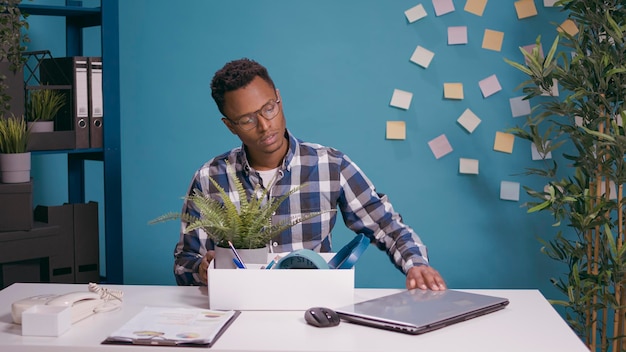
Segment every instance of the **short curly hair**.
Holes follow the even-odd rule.
[[[224,98],[225,93],[239,89],[246,86],[257,76],[263,79],[275,89],[275,86],[266,68],[255,61],[247,58],[243,58],[226,63],[220,70],[218,70],[215,74],[211,82],[211,86],[212,96],[220,112],[225,116],[223,109],[225,101]]]

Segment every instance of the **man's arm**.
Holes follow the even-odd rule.
[[[385,250],[393,264],[407,276],[406,288],[427,288],[435,290],[445,289],[445,284],[439,273],[429,265],[426,247],[414,231],[402,221],[401,217],[393,208],[386,195],[377,193],[374,186],[360,169],[346,155],[341,167],[342,189],[342,198],[339,203],[346,224],[353,232],[366,234],[381,250]]]

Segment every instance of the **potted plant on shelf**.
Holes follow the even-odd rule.
[[[626,180],[626,134],[622,124],[626,119],[626,45],[625,38],[626,8],[621,0],[559,0],[556,5],[568,12],[568,21],[558,27],[559,33],[547,55],[543,57],[539,51],[540,37],[531,53],[523,50],[524,63],[506,60],[529,78],[520,85],[527,98],[536,103],[525,125],[510,129],[517,137],[530,141],[543,157],[543,167],[528,169],[526,174],[540,177],[547,185],[541,189],[523,187],[534,200],[527,203],[528,212],[547,212],[555,218],[555,235],[542,239],[544,253],[565,265],[567,272],[563,277],[550,279],[563,294],[563,298],[551,302],[565,307],[566,320],[592,351],[626,351],[626,242],[626,205],[622,187]],[[562,87],[562,96],[550,95],[556,83]],[[554,154],[556,159],[548,160],[549,154]],[[569,230],[561,230],[563,221]]]
[[[30,181],[31,159],[31,153],[27,151],[27,146],[30,132],[24,119],[13,116],[7,118],[0,116],[0,174],[2,183],[21,183]]]
[[[229,246],[230,241],[244,260],[253,263],[263,263],[267,262],[268,242],[288,228],[332,210],[312,212],[297,218],[275,224],[272,221],[272,216],[281,203],[307,185],[305,184],[292,188],[288,193],[276,198],[267,196],[270,186],[263,190],[259,184],[252,194],[248,195],[243,185],[236,175],[234,167],[228,163],[227,172],[229,178],[235,186],[239,201],[239,206],[233,202],[226,191],[211,177],[210,181],[219,192],[219,199],[212,198],[197,189],[187,198],[197,211],[200,216],[170,212],[149,222],[154,223],[172,220],[182,220],[188,223],[186,233],[199,229],[205,232],[210,239],[215,242],[215,266],[219,268],[235,268],[232,261],[233,255]]]
[[[28,36],[24,33],[22,33],[22,29],[28,29],[28,23],[26,19],[28,15],[21,12],[18,6],[22,0],[0,0],[0,115],[7,115],[11,113],[17,116],[23,115],[24,97],[24,87],[23,66],[26,60],[21,53],[26,49],[23,44],[29,42]]]
[[[32,132],[50,132],[54,131],[54,119],[59,111],[65,104],[65,96],[60,92],[56,90],[43,87],[42,89],[32,90],[29,92],[26,105],[26,116]]]

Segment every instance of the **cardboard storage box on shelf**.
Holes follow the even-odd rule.
[[[30,231],[33,227],[33,214],[32,199],[33,185],[32,181],[25,183],[0,183],[0,231],[4,232],[11,231]]]
[[[208,292],[210,309],[225,310],[305,310],[314,306],[338,307],[352,304],[354,297],[354,269],[274,269],[268,270],[251,268],[247,269],[216,269],[210,266],[208,272]],[[328,261],[335,253],[320,253]],[[273,258],[276,254],[270,254],[267,259]]]

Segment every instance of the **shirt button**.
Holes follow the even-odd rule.
[[[273,242],[272,245],[273,247],[277,247],[278,246],[278,242]]]

